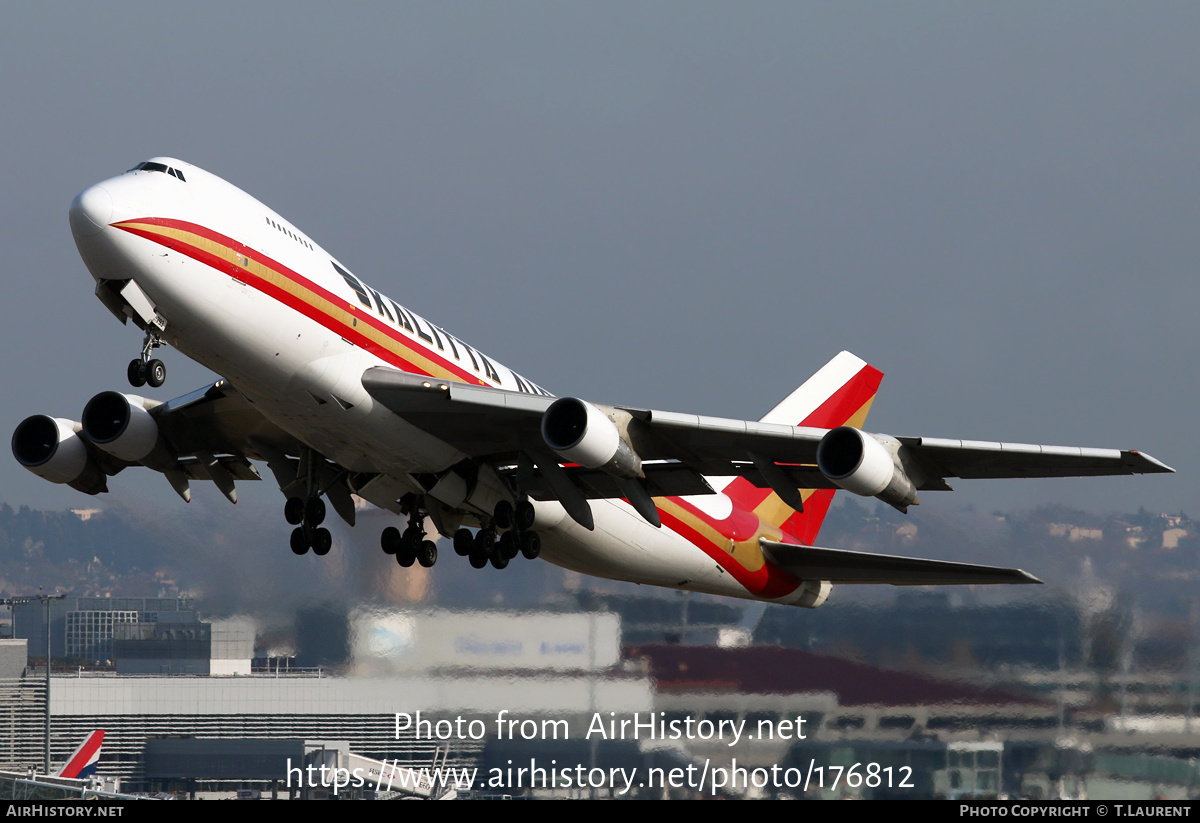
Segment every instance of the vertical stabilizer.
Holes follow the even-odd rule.
[[[105,732],[101,730],[95,730],[84,741],[71,755],[54,776],[80,779],[88,777],[95,773]]]
[[[823,428],[846,426],[862,428],[883,376],[881,372],[851,353],[842,351],[762,418],[763,422]],[[834,495],[834,490],[800,490],[805,505],[803,513],[795,511],[770,490],[757,488],[743,478],[735,478],[723,491],[739,507],[754,512],[764,521],[777,526],[806,544],[811,544],[816,538]]]

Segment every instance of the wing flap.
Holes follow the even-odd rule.
[[[710,494],[715,492],[702,476],[680,463],[642,464],[646,476],[639,481],[651,497],[671,497]],[[589,469],[579,466],[566,466],[564,471],[587,499],[613,499],[626,497],[617,479],[598,469]],[[533,499],[542,500],[557,499],[550,484],[540,470],[533,469],[520,477],[520,485]]]
[[[235,480],[255,481],[263,479],[256,468],[247,460],[243,457],[231,455],[224,455],[216,458],[216,462]],[[176,467],[188,478],[194,480],[209,480],[213,477],[200,458],[191,457],[179,459]]]
[[[823,580],[835,583],[910,585],[1022,584],[1041,584],[1041,580],[1022,570],[946,561],[941,561],[781,543],[760,538],[760,545],[766,558],[800,580]]]

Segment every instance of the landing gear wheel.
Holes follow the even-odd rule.
[[[469,557],[470,564],[477,569],[483,569],[494,554],[495,532],[489,529],[481,529],[476,536]]]
[[[509,564],[509,558],[501,551],[496,551],[491,558],[491,564],[496,569],[503,569]]]
[[[474,544],[474,536],[468,529],[462,528],[455,532],[453,540],[454,550],[457,555],[462,556],[468,556]]]
[[[146,368],[144,363],[139,359],[131,360],[127,369],[127,378],[129,383],[134,387],[140,387],[146,384],[147,380]]]
[[[427,540],[422,542],[415,557],[422,567],[430,568],[435,565],[437,558],[437,549],[436,544],[432,541]]]
[[[404,532],[402,536],[402,546],[405,551],[415,556],[416,552],[419,547],[424,535],[423,531],[418,527],[414,526],[409,526]]]
[[[398,564],[403,567],[407,568],[412,566],[416,560],[416,552],[411,547],[406,544],[402,544],[395,556]]]
[[[291,550],[297,555],[303,555],[307,553],[309,549],[309,544],[304,532],[304,528],[295,528],[291,534],[290,541]]]
[[[401,536],[399,530],[395,527],[389,526],[382,531],[381,538],[381,547],[384,552],[389,555],[396,555],[401,545]]]
[[[286,500],[284,512],[286,523],[293,525],[298,525],[303,522],[305,509],[304,501],[298,497],[293,497]]]
[[[527,531],[533,526],[536,515],[534,507],[528,500],[523,500],[517,506],[515,512],[515,521],[517,529],[522,532]]]
[[[164,363],[158,359],[152,359],[145,366],[146,381],[149,386],[153,388],[161,387],[165,383],[166,375],[166,368]]]
[[[540,538],[536,532],[526,532],[522,537],[520,551],[526,559],[536,559],[540,553],[541,543]]]
[[[313,533],[313,552],[318,556],[323,556],[329,553],[332,545],[332,536],[328,529],[322,528],[318,528]]]
[[[512,503],[507,500],[502,500],[496,504],[494,509],[493,518],[495,528],[502,529],[507,529],[511,527],[513,523],[514,509]]]
[[[321,525],[325,518],[326,512],[326,507],[322,499],[318,497],[311,497],[305,505],[305,519],[310,527],[315,527]]]
[[[519,551],[519,547],[513,532],[509,531],[501,535],[498,540],[496,546],[496,554],[502,556],[507,560],[514,558]]]

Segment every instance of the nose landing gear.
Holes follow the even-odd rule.
[[[164,341],[159,335],[148,331],[145,336],[140,357],[129,362],[127,370],[127,378],[130,384],[135,387],[140,387],[147,384],[153,388],[157,388],[165,384],[166,372],[165,364],[160,359],[152,359],[153,350],[158,347],[164,345]]]

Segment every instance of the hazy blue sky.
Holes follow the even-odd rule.
[[[178,156],[225,177],[274,207],[372,284],[559,394],[674,410],[755,419],[841,348],[856,352],[887,374],[867,427],[893,433],[1144,449],[1180,470],[1171,478],[962,483],[958,495],[927,495],[923,507],[1028,507],[1049,499],[1101,511],[1144,507],[1194,513],[1200,451],[1195,426],[1200,173],[1200,6],[1181,3],[367,3],[42,4],[0,5],[0,96],[4,157],[0,163],[4,378],[0,423],[7,432],[31,412],[76,417],[96,391],[125,388],[125,365],[140,347],[140,333],[116,323],[98,301],[68,232],[66,209],[75,192],[157,153]],[[0,501],[56,508],[89,503],[83,495],[35,479],[7,457],[0,463]],[[110,481],[115,505],[181,506],[159,475],[133,469]],[[169,383],[155,397],[182,395],[211,377],[168,350]],[[228,506],[206,483],[193,505]]]

